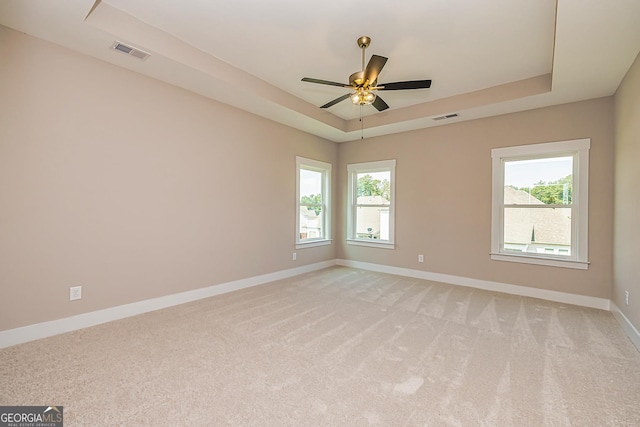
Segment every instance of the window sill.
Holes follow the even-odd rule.
[[[332,241],[331,239],[324,239],[322,240],[316,240],[305,242],[297,242],[295,246],[296,249],[301,249],[315,247],[329,245],[333,242]]]
[[[391,242],[385,241],[365,240],[347,239],[346,243],[350,245],[363,246],[380,248],[387,249],[395,249],[395,244]]]
[[[587,270],[590,263],[588,261],[566,260],[555,258],[515,254],[491,253],[491,260],[523,263],[556,267]]]

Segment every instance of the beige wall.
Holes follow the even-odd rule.
[[[605,298],[610,298],[612,285],[613,181],[613,98],[605,98],[337,145],[46,42],[0,27],[0,124],[0,331],[13,328],[327,260],[342,258]],[[586,137],[592,138],[590,186],[590,269],[585,271],[490,261],[491,148]],[[396,250],[344,246],[346,167],[348,163],[397,158]],[[334,163],[334,245],[296,251],[299,261],[293,262],[295,227],[295,155]],[[68,286],[83,285],[83,300],[68,302]],[[424,264],[416,263],[418,253],[425,254]],[[637,100],[637,77],[632,92]]]
[[[337,256],[341,258],[545,289],[609,299],[612,286],[613,174],[613,98],[609,97],[594,100],[442,126],[406,133],[340,144],[338,170],[341,190],[339,212],[344,216],[347,163],[396,159],[396,250],[390,250],[347,245],[343,243],[344,227],[337,230],[339,239]],[[589,257],[591,264],[587,271],[490,260],[491,188],[491,148],[591,137],[590,164],[589,235]],[[417,254],[424,254],[424,263],[417,263]]]
[[[639,331],[640,329],[640,170],[640,55],[628,72],[615,95],[615,160],[616,164],[615,181],[614,285],[612,300]],[[624,291],[629,291],[629,305],[625,304]]]
[[[333,245],[297,251],[299,260],[292,262],[295,233],[295,155],[300,155],[336,164],[336,144],[257,117],[160,82],[0,26],[0,325],[0,331],[12,328],[295,267],[336,258]],[[69,286],[83,285],[83,300],[69,302]]]

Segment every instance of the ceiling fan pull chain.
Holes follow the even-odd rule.
[[[360,104],[360,113],[361,131],[361,140],[365,139],[364,138],[364,134],[363,109],[363,104]]]

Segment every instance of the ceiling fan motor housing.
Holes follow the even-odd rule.
[[[352,74],[349,78],[349,84],[352,86],[356,87],[361,85],[364,81],[363,77],[364,73],[363,71],[359,71]]]
[[[367,88],[370,87],[375,87],[376,83],[376,81],[367,83],[366,87],[364,86],[366,82],[364,76],[364,71],[359,71],[354,73],[349,77],[349,84],[354,87],[363,87]]]

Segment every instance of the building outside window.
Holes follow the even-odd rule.
[[[588,165],[589,139],[575,140],[501,148],[492,150],[493,183],[492,234],[491,258],[495,260],[521,262],[584,269],[588,268]]]
[[[348,192],[347,227],[347,243],[351,244],[394,249],[394,206],[395,160],[382,161],[353,164],[348,165]]]
[[[331,164],[301,157],[296,157],[296,169],[297,173],[296,186],[296,231],[296,248],[331,244]]]

